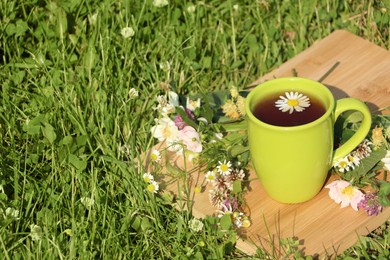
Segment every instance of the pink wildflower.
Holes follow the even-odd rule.
[[[331,199],[332,199],[337,203],[341,203],[341,208],[345,208],[349,205],[356,211],[358,211],[358,203],[364,198],[364,194],[359,190],[351,185],[349,182],[342,180],[336,180],[324,187],[329,189],[329,195]]]
[[[179,131],[179,135],[184,144],[186,145],[188,150],[196,153],[200,153],[202,150],[202,145],[201,143],[199,134],[193,127],[189,126],[185,126],[182,130]]]

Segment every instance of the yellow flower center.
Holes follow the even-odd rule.
[[[243,222],[243,226],[244,228],[248,228],[251,224],[252,223],[248,220],[244,220]]]
[[[149,177],[145,176],[147,177],[144,177],[144,181],[147,183],[149,183],[151,181]]]
[[[224,172],[228,171],[229,167],[225,164],[222,164],[220,167],[221,171]]]
[[[157,155],[155,154],[151,154],[150,158],[151,158],[152,161],[156,161],[157,159]]]
[[[147,190],[151,192],[154,192],[155,190],[155,186],[152,184],[150,184],[147,186]]]
[[[209,180],[214,180],[214,175],[208,175],[207,178]]]
[[[294,107],[298,105],[299,104],[298,100],[294,99],[290,99],[287,101],[287,105]]]
[[[340,161],[339,167],[343,169],[347,167],[348,163],[347,165],[347,162],[343,161],[341,163]]]
[[[349,197],[347,198],[351,198],[354,194],[354,188],[350,185],[348,186],[341,191],[341,192],[343,195]]]

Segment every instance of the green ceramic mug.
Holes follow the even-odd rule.
[[[246,109],[248,124],[248,139],[252,163],[255,171],[267,194],[276,201],[287,203],[297,203],[309,200],[315,196],[322,188],[326,180],[328,172],[335,161],[345,156],[355,148],[366,136],[370,130],[372,118],[369,109],[362,101],[352,98],[346,98],[335,101],[333,96],[327,87],[316,81],[295,77],[280,78],[267,81],[254,88],[249,94],[246,100]],[[296,126],[279,126],[263,122],[254,115],[255,108],[273,95],[278,98],[286,92],[301,93],[318,101],[323,106],[324,114],[311,122]],[[360,111],[363,115],[363,120],[358,130],[350,139],[337,149],[333,150],[334,142],[334,124],[338,116],[343,112],[350,110]],[[291,112],[287,109],[285,113],[279,106],[278,111],[285,114]],[[292,113],[304,113],[293,110]],[[298,105],[292,101],[291,106]]]

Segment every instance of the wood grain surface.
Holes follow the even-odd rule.
[[[342,209],[329,198],[327,189],[322,189],[317,196],[308,202],[296,204],[281,204],[268,197],[252,169],[250,175],[249,191],[246,195],[246,200],[252,223],[251,227],[240,231],[240,239],[237,244],[238,248],[249,254],[256,253],[256,245],[260,245],[273,251],[275,258],[283,257],[282,249],[279,245],[279,239],[293,237],[300,242],[299,247],[304,254],[322,258],[326,255],[332,257],[340,253],[357,242],[359,235],[366,235],[390,218],[390,206],[379,215],[370,217],[362,210],[356,212],[350,207]],[[293,68],[302,77],[318,80],[337,63],[337,67],[321,82],[329,87],[336,99],[347,97],[355,97],[367,102],[372,112],[377,114],[380,109],[390,105],[390,52],[375,45],[346,31],[339,30],[334,32],[330,35],[285,63],[278,68],[257,80],[250,86],[254,86],[266,80],[276,77],[292,76]],[[193,216],[202,218],[207,215],[214,215],[216,209],[211,206],[208,197],[208,188],[204,182],[204,172],[196,166],[172,155],[167,158],[171,163],[183,168],[186,164],[186,170],[190,175],[190,186],[193,197]],[[178,191],[184,184],[170,181],[170,177],[166,176],[160,179],[163,188],[172,193],[178,195]],[[193,193],[194,186],[202,186],[204,190],[200,193]],[[334,177],[330,177],[326,183],[330,183]]]

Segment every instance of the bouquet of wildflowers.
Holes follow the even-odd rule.
[[[226,229],[233,225],[238,228],[251,226],[249,217],[245,215],[243,193],[248,174],[247,166],[249,154],[246,144],[245,125],[245,99],[234,87],[227,91],[219,91],[211,93],[200,94],[192,97],[184,97],[168,89],[165,94],[157,97],[155,124],[151,127],[151,132],[154,138],[165,145],[164,151],[152,150],[150,160],[155,163],[160,162],[162,152],[169,152],[195,164],[202,165],[204,182],[208,188],[210,202],[216,209],[216,215],[221,219],[220,224]],[[155,181],[152,173],[148,172],[144,174],[144,179],[147,183],[147,189],[152,192],[158,192],[160,184]],[[200,192],[203,188],[195,186],[195,192]]]
[[[390,115],[378,115],[373,117],[373,127],[364,141],[352,152],[334,164],[334,174],[338,175],[339,179],[325,186],[329,189],[329,196],[337,203],[341,203],[341,209],[350,205],[354,210],[364,209],[369,216],[380,214],[385,206],[390,206],[390,184],[387,180],[387,175],[390,170]],[[335,128],[344,129],[338,133],[339,139],[339,143],[345,142],[357,129],[361,121],[361,115],[355,112],[345,115]]]

